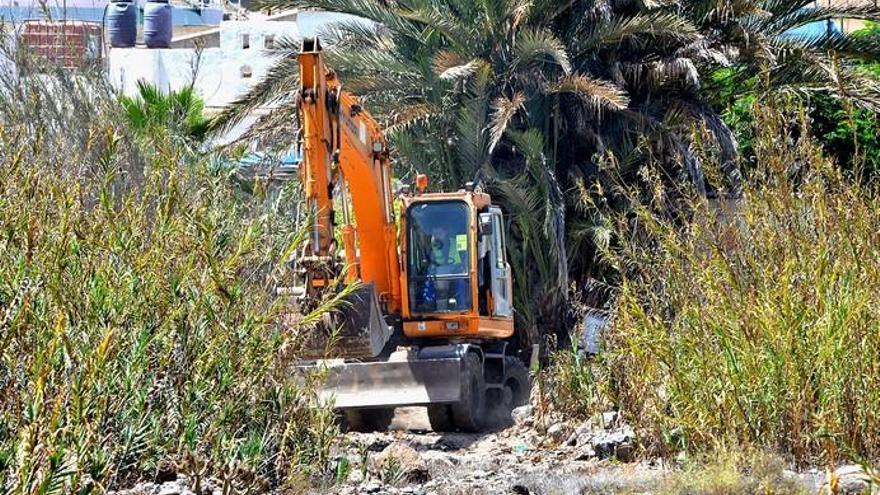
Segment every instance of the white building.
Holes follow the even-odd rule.
[[[224,21],[218,27],[174,38],[171,49],[148,49],[144,47],[109,49],[109,75],[112,85],[126,95],[135,95],[137,80],[145,80],[157,86],[163,91],[176,90],[192,83],[209,108],[223,107],[244,94],[255,84],[263,78],[276,61],[265,52],[280,38],[300,39],[304,36],[315,36],[322,26],[346,18],[335,14],[306,12],[302,13],[284,13],[268,17],[258,18],[259,14],[253,14],[250,21]]]
[[[275,61],[265,53],[265,49],[271,48],[275,40],[285,37],[300,38],[295,15],[279,20],[272,19],[222,22],[219,27],[174,40],[172,46],[181,46],[164,49],[148,49],[143,47],[125,48],[111,48],[109,55],[109,75],[111,83],[125,95],[134,95],[137,91],[136,85],[139,80],[148,81],[164,91],[178,90],[192,83],[208,107],[223,107],[247,92],[254,83],[262,79]]]

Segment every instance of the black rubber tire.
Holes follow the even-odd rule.
[[[444,432],[453,431],[455,427],[452,416],[451,408],[448,404],[427,406],[427,412],[432,431],[437,432]]]
[[[511,412],[515,408],[528,403],[530,394],[531,382],[528,370],[522,361],[512,356],[505,356],[505,367],[504,388],[498,398],[489,405],[487,413],[487,426],[494,428],[503,428],[512,424]]]
[[[349,431],[367,432],[378,431],[385,431],[388,427],[393,419],[394,415],[394,408],[374,408],[370,409],[348,409],[343,412],[345,423]]]
[[[462,365],[461,400],[451,405],[451,409],[454,426],[463,431],[472,432],[481,432],[486,426],[486,389],[482,363],[480,357],[475,353],[469,352],[464,359]]]
[[[511,409],[528,404],[530,398],[531,388],[531,380],[528,368],[521,360],[513,356],[505,356],[505,369],[506,373],[505,384],[505,388],[511,388],[512,396],[512,405]]]

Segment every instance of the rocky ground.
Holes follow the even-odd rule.
[[[577,425],[536,416],[529,405],[515,411],[516,424],[502,431],[487,434],[437,433],[430,431],[424,409],[415,408],[399,409],[389,432],[348,433],[334,456],[330,470],[336,473],[339,482],[314,493],[346,495],[363,494],[465,495],[500,494],[538,495],[547,494],[645,494],[661,492],[670,476],[682,476],[678,471],[659,462],[634,461],[634,435],[631,429],[619,421],[616,413],[605,413]],[[144,483],[118,495],[194,495],[186,477],[179,476],[177,480],[160,483]],[[816,469],[805,473],[783,472],[788,486],[797,486],[796,492],[809,493],[830,493],[823,473]],[[838,493],[867,493],[860,468],[846,465],[839,470]],[[208,483],[201,491],[221,495],[219,486]]]
[[[336,461],[351,465],[346,485],[331,489],[328,493],[351,494],[357,493],[446,495],[461,494],[563,494],[635,492],[649,491],[665,473],[661,466],[645,463],[627,464],[633,453],[634,434],[627,426],[617,424],[615,413],[607,413],[577,426],[536,417],[529,405],[515,412],[517,424],[502,431],[487,434],[431,433],[423,410],[416,408],[399,410],[392,425],[392,431],[379,433],[351,433],[347,435],[348,446],[337,456]]]

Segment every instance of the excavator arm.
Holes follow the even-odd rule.
[[[399,262],[391,185],[391,165],[384,137],[379,124],[363,109],[354,95],[344,91],[334,72],[324,64],[320,43],[317,38],[303,40],[299,61],[301,86],[298,100],[304,160],[300,173],[307,203],[314,220],[307,254],[301,261],[306,273],[306,290],[313,293],[335,281],[331,280],[343,274],[348,282],[357,281],[373,285],[385,312],[399,312],[401,298]],[[344,251],[344,269],[328,271],[326,267],[335,265],[337,249],[334,232],[339,225]]]

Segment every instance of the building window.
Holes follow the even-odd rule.
[[[250,65],[245,64],[240,67],[240,74],[241,78],[251,78],[252,76],[252,69]]]
[[[250,49],[250,38],[249,34],[245,34],[247,33],[241,35],[241,45],[242,49]]]
[[[273,49],[275,45],[275,36],[271,34],[267,34],[264,38],[264,48],[267,49]]]

